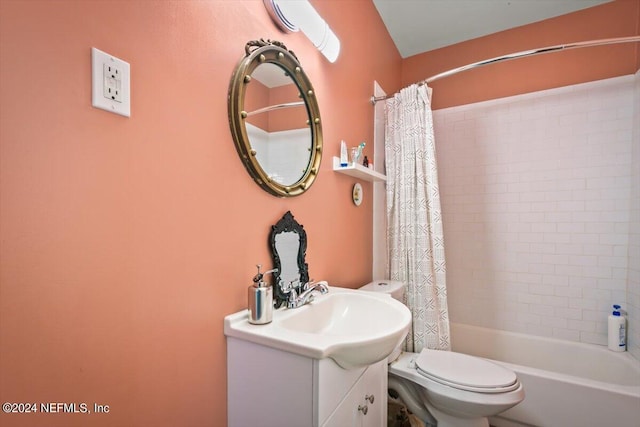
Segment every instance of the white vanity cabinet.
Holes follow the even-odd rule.
[[[382,427],[386,425],[387,411],[387,365],[385,360],[363,368],[345,370],[329,358],[319,360],[227,336],[227,355],[228,427]]]

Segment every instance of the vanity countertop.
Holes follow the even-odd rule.
[[[332,358],[342,367],[348,369],[372,364],[385,358],[400,344],[407,334],[412,315],[405,305],[393,299],[390,295],[330,286],[327,295],[317,295],[312,302],[295,309],[281,308],[273,311],[273,322],[263,325],[255,325],[248,322],[248,309],[224,317],[224,331],[225,335],[315,359]]]

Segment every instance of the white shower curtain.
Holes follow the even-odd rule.
[[[385,147],[387,210],[388,278],[407,283],[406,303],[412,313],[412,324],[405,343],[405,351],[419,352],[424,348],[450,350],[450,340],[446,285],[446,272],[442,220],[438,185],[432,115],[430,104],[430,91],[427,86],[415,84],[402,90],[386,102]]]

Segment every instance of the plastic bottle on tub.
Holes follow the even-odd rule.
[[[608,316],[608,348],[613,351],[621,352],[626,350],[626,318],[621,314],[620,305],[613,305],[614,310],[611,315]]]

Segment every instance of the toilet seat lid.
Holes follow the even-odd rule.
[[[417,371],[424,376],[442,384],[462,390],[484,393],[500,393],[515,390],[519,385],[516,374],[509,369],[487,360],[460,353],[438,350],[424,349],[415,360]]]

